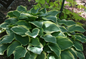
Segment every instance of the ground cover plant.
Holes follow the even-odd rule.
[[[55,16],[61,12],[55,10],[49,11],[48,11],[45,9],[36,9],[32,8],[31,10],[27,11],[26,7],[22,6],[18,6],[18,8],[14,11],[12,11],[8,12],[7,18],[8,17],[1,25],[0,23],[0,33],[6,32],[6,36],[5,34],[0,40],[0,55],[4,55],[4,53],[5,51],[8,57],[12,55],[12,54],[14,55],[14,59],[21,59],[19,58],[24,59],[79,59],[77,58],[81,59],[85,59],[83,52],[83,48],[82,43],[85,43],[86,41],[86,35],[85,37],[82,33],[86,32],[84,31],[86,30],[82,27],[78,25],[73,21],[72,20],[68,20],[62,19],[64,20],[60,20]]]

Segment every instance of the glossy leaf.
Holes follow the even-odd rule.
[[[21,16],[19,15],[21,14],[17,11],[13,11],[13,14],[17,17]]]
[[[28,31],[28,29],[26,27],[22,26],[15,26],[10,29],[16,34],[23,36],[26,34],[24,33]]]
[[[61,50],[59,46],[57,45],[59,44],[49,44],[49,47],[51,50],[52,51],[58,56],[60,56],[61,52]]]
[[[77,57],[80,59],[85,59],[85,57],[83,53],[84,52],[77,51]]]
[[[61,49],[62,50],[68,49],[69,48],[73,46],[73,42],[69,39],[66,37],[59,36],[58,38],[57,36],[57,43]]]
[[[25,33],[25,34],[34,38],[36,38],[38,35],[40,30],[37,28],[33,29],[32,32],[28,31]]]
[[[33,22],[29,22],[32,24],[40,28],[42,27],[43,23],[44,22],[34,21]]]
[[[41,37],[47,42],[56,43],[56,38],[54,36],[50,35],[45,35],[47,36]]]
[[[45,21],[44,24],[44,28],[43,28],[46,33],[49,33],[56,32],[60,31],[60,28],[55,24],[49,21]]]
[[[43,47],[39,48],[40,47],[34,47],[28,46],[28,48],[27,49],[32,52],[36,54],[41,54],[42,50],[43,52]]]
[[[8,46],[7,51],[7,56],[10,56],[12,54],[16,47],[21,45],[19,42],[15,41],[10,45]]]
[[[27,51],[24,47],[20,46],[16,47],[14,54],[14,59],[18,59],[22,57],[26,57],[25,56],[27,52]]]

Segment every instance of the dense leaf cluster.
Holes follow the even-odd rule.
[[[22,6],[20,6],[16,9],[18,10],[8,12],[8,16],[7,14],[8,19],[7,19],[1,24],[0,25],[0,33],[1,33],[5,31],[6,31],[7,34],[0,39],[0,55],[3,55],[5,51],[7,52],[7,56],[10,56],[12,54],[14,55],[14,59],[20,59],[18,58],[27,59],[77,59],[77,58],[81,59],[85,59],[83,52],[82,54],[83,48],[82,43],[85,43],[86,41],[86,36],[85,36],[81,33],[85,32],[84,28],[76,24],[74,21],[70,20],[60,20],[55,16],[60,12],[56,11],[48,11],[47,13],[46,9],[40,9],[42,10],[37,9],[36,11],[33,7],[31,10],[27,11],[26,7]]]

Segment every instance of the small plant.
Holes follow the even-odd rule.
[[[0,33],[4,32],[8,33],[0,39],[0,55],[4,55],[5,50],[8,57],[9,56],[12,54],[14,55],[14,59],[21,59],[19,58],[26,59],[77,59],[77,58],[81,59],[85,59],[84,55],[82,51],[83,51],[83,48],[82,43],[85,43],[86,41],[86,36],[85,36],[81,33],[85,32],[85,29],[82,27],[76,24],[74,21],[70,20],[60,20],[55,16],[60,12],[58,11],[48,11],[48,13],[46,9],[40,9],[42,10],[37,9],[36,11],[33,7],[31,10],[27,11],[26,7],[22,6],[20,6],[16,9],[18,10],[8,12],[8,16],[7,14],[8,19],[7,19],[1,24],[0,25]]]

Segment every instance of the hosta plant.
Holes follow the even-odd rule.
[[[82,33],[86,32],[84,31],[86,30],[82,27],[78,25],[73,21],[72,20],[68,20],[62,19],[64,20],[60,20],[55,16],[60,12],[58,11],[48,11],[48,13],[46,9],[39,9],[35,10],[33,7],[31,10],[27,11],[26,7],[22,6],[20,6],[14,11],[12,11],[8,12],[7,16],[8,18],[1,24],[0,25],[0,33],[6,32],[6,36],[5,34],[0,40],[0,55],[4,55],[4,53],[5,51],[8,57],[12,55],[14,56],[14,59],[21,59],[19,58],[24,59],[79,59],[77,58],[81,59],[85,59],[84,55],[82,51],[83,51],[83,48],[82,43],[85,43],[86,41],[86,35],[85,37]]]

